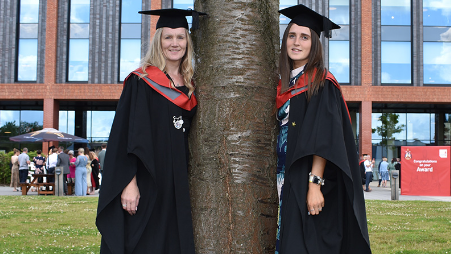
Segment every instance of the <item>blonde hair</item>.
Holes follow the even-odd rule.
[[[91,152],[90,150],[89,155],[90,160],[94,160],[97,156],[96,155],[92,150]]]
[[[162,48],[161,40],[163,28],[158,28],[150,44],[147,52],[141,63],[142,72],[144,73],[141,77],[147,76],[147,73],[145,71],[148,66],[154,66],[158,68],[165,73],[166,69],[166,60],[163,53]],[[195,88],[192,83],[192,79],[194,74],[193,61],[194,55],[193,44],[191,38],[187,29],[185,29],[185,32],[187,40],[187,46],[185,54],[182,58],[179,71],[182,75],[184,80],[184,84],[189,90],[189,96],[194,92]],[[171,85],[174,89],[175,87],[171,81]]]
[[[79,148],[78,150],[79,154],[80,152],[84,154],[84,150],[85,152],[84,148]]]

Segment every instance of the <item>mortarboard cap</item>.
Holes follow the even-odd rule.
[[[192,28],[197,29],[199,25],[199,19],[198,19],[200,15],[207,15],[206,13],[200,12],[195,11],[190,9],[186,10],[172,8],[170,9],[163,9],[143,11],[139,11],[138,13],[148,15],[153,15],[160,16],[156,26],[156,29],[163,27],[178,28],[182,27],[188,29],[188,23],[185,16],[193,16]]]
[[[279,13],[280,13],[291,19],[290,23],[294,23],[300,26],[303,26],[311,28],[314,31],[320,36],[323,30],[326,38],[331,38],[329,31],[334,29],[338,29],[341,27],[336,24],[326,17],[320,14],[301,4],[280,10],[279,9]]]

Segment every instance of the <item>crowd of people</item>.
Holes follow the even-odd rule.
[[[388,163],[387,157],[383,156],[377,167],[378,185],[377,187],[383,187],[383,188],[387,187],[387,183],[390,179],[390,171],[395,170],[399,170],[399,179],[400,179],[401,175],[401,162],[400,158],[394,158]],[[362,184],[364,191],[369,192],[373,191],[369,185],[371,181],[372,182],[374,178],[374,173],[375,161],[374,157],[371,161],[371,155],[363,154],[360,159],[359,165],[361,174]],[[401,181],[399,180],[400,185]]]
[[[47,157],[43,155],[41,150],[36,151],[37,155],[30,160],[27,148],[23,148],[21,154],[19,149],[14,148],[14,152],[11,158],[11,186],[15,192],[20,190],[20,183],[26,183],[29,176],[29,167],[33,162],[34,170],[34,174],[50,174],[54,175],[56,167],[62,167],[63,180],[64,184],[64,194],[69,196],[67,184],[74,183],[76,196],[94,195],[100,187],[101,171],[101,166],[104,161],[106,148],[106,144],[102,144],[102,149],[98,154],[86,147],[77,149],[77,157],[73,150],[65,149],[61,146],[57,148],[53,146],[50,147]],[[51,183],[55,182],[54,176],[46,176],[46,182]],[[43,177],[38,177],[37,182],[42,184],[44,181]],[[33,192],[38,190],[32,187]]]

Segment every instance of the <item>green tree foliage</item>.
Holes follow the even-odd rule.
[[[383,145],[387,145],[388,140],[394,139],[393,135],[397,133],[399,133],[403,131],[405,126],[404,124],[398,124],[399,122],[399,115],[395,113],[382,113],[381,118],[380,116],[379,121],[381,121],[382,125],[372,129],[372,133],[377,133],[380,137],[381,135],[382,139],[381,144]]]

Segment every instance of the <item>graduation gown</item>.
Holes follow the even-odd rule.
[[[303,253],[313,254],[354,253],[364,254],[371,253],[368,234],[364,199],[359,169],[358,158],[348,110],[337,81],[332,74],[328,73],[324,86],[308,101],[306,96],[307,86],[304,75],[298,80],[298,84],[284,93],[280,92],[280,82],[278,88],[277,106],[281,107],[289,98],[290,102],[285,170],[285,176],[283,190],[283,204],[281,208],[280,248],[280,254]],[[321,187],[325,201],[325,205],[319,215],[309,216],[306,201],[309,181],[307,176],[311,170],[313,155],[319,156],[327,160],[324,173],[325,185]]]
[[[101,192],[99,198],[96,224],[102,236],[101,253],[194,253],[194,245],[187,166],[187,153],[188,149],[187,136],[192,118],[196,109],[197,101],[193,94],[190,98],[177,89],[170,88],[170,82],[166,75],[154,66],[147,68],[148,77],[138,79],[139,69],[131,73],[124,82],[124,88],[118,104],[109,139],[108,149],[106,153]],[[138,209],[136,215],[132,216],[122,209],[121,200],[121,192],[130,182],[135,175],[140,194]]]

